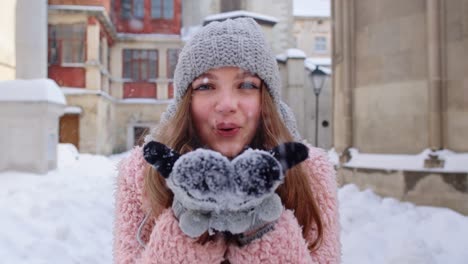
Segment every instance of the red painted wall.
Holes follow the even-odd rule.
[[[124,93],[123,98],[151,98],[156,99],[157,93],[157,87],[155,83],[139,82],[129,82],[124,84]]]
[[[85,77],[85,69],[80,67],[62,67],[57,65],[53,65],[48,67],[48,77],[54,80],[60,86],[70,87],[77,88],[86,88]]]
[[[121,1],[115,1],[114,11],[112,16],[115,25],[118,32],[129,33],[147,33],[170,34],[180,34],[181,22],[181,0],[174,0],[174,18],[169,20],[165,19],[151,19],[151,0],[145,0],[145,14],[143,20],[139,20],[135,19],[131,20],[123,19],[121,17]]]

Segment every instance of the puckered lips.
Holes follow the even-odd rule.
[[[225,137],[232,137],[238,134],[239,130],[240,130],[240,126],[234,123],[226,122],[220,122],[222,123],[217,123],[215,127],[215,133],[220,136]]]

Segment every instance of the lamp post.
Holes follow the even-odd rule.
[[[319,146],[318,145],[318,119],[319,102],[318,98],[321,91],[325,83],[326,77],[327,79],[327,74],[321,70],[320,71],[319,66],[315,66],[317,67],[310,73],[310,76],[312,81],[313,91],[315,95],[316,99],[316,104],[315,117],[316,121],[315,126],[315,147]]]

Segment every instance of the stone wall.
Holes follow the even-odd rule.
[[[460,152],[468,151],[468,143],[464,136],[468,133],[468,96],[466,87],[468,66],[468,53],[465,48],[468,43],[468,22],[467,16],[468,2],[463,0],[445,1],[420,0],[414,1],[394,1],[376,0],[350,1],[334,0],[333,4],[334,24],[334,47],[333,58],[334,62],[335,120],[335,142],[338,149],[342,150],[349,146],[358,147],[362,152],[385,153],[416,153],[426,148],[446,148]]]
[[[400,200],[407,201],[420,205],[447,207],[464,214],[468,214],[468,173],[445,173],[423,172],[410,171],[358,169],[352,168],[341,168],[338,172],[338,177],[340,185],[351,183],[355,184],[362,189],[370,188],[379,195],[389,197],[393,197]]]
[[[384,154],[414,154],[426,149],[446,149],[458,152],[468,152],[468,95],[467,90],[468,62],[468,0],[423,0],[405,1],[367,0],[333,0],[332,5],[333,41],[333,58],[334,125],[333,140],[337,153],[345,153],[348,148],[357,148],[360,152]],[[414,171],[372,170],[342,168],[339,173],[343,183],[355,183],[364,188],[369,187],[381,195],[391,196],[421,204],[449,207],[468,214],[467,172],[445,173],[443,167],[437,172]]]

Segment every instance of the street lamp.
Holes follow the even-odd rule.
[[[319,146],[318,145],[318,116],[319,102],[318,98],[321,91],[325,83],[327,77],[326,73],[319,69],[319,66],[315,66],[317,67],[310,73],[310,76],[312,81],[313,91],[315,95],[316,99],[316,104],[315,117],[316,121],[315,128],[315,147]]]

